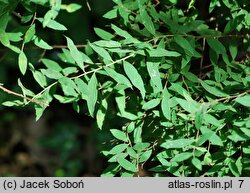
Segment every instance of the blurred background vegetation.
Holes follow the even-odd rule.
[[[73,110],[71,105],[60,104],[54,100],[41,119],[35,123],[35,114],[31,108],[9,108],[0,106],[0,176],[99,176],[105,166],[105,162],[103,158],[100,154],[101,148],[105,146],[104,141],[108,141],[109,134],[104,131],[100,132],[91,118],[77,113]],[[69,36],[77,44],[85,44],[88,40],[93,41],[97,39],[93,29],[95,27],[105,28],[107,20],[103,19],[101,16],[113,7],[112,1],[108,0],[88,0],[89,8],[86,0],[74,1],[83,7],[76,12],[70,14],[65,11],[61,11],[57,20],[65,25],[68,29],[65,35]],[[17,54],[9,51],[3,47],[0,47],[0,59],[1,63],[0,70],[0,82],[5,84],[6,87],[18,92],[21,92],[16,84],[18,75],[20,72],[17,66]],[[65,39],[60,32],[51,31],[38,26],[40,34],[50,45],[66,45]],[[44,53],[43,50],[27,48],[26,52],[33,60],[35,65],[39,65],[38,61]],[[20,4],[12,15],[12,19],[8,27],[15,29],[18,25],[18,14],[22,14],[23,8]],[[0,91],[0,102],[10,100],[12,96]],[[57,56],[56,49],[50,52],[46,52],[46,55],[55,56],[55,61]],[[32,82],[22,79],[22,82],[28,87],[32,88]],[[65,4],[72,3],[72,0],[64,1]]]

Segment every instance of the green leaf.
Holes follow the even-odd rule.
[[[148,72],[153,85],[154,92],[157,93],[163,90],[160,74],[158,67],[159,65],[158,63],[148,62],[146,63],[147,67],[147,70]]]
[[[181,47],[183,48],[187,55],[192,56],[194,55],[195,51],[195,49],[193,47],[184,37],[180,36],[174,36],[174,39],[177,44]]]
[[[208,152],[204,155],[204,160],[203,160],[206,165],[211,165],[213,161],[212,158],[211,154],[212,153]]]
[[[105,169],[101,175],[101,177],[114,177],[119,169],[119,165],[117,164],[112,164],[110,165]]]
[[[174,140],[168,140],[160,145],[164,148],[167,149],[183,148],[190,145],[196,140],[192,139],[178,139]]]
[[[138,156],[134,149],[130,147],[128,147],[127,150],[128,155],[132,157],[137,159],[138,157]]]
[[[58,22],[54,20],[50,20],[48,24],[47,23],[47,27],[55,30],[64,31],[68,29],[62,24],[61,24]]]
[[[176,156],[169,161],[171,162],[181,162],[186,160],[193,156],[193,153],[189,152],[185,152],[183,153],[182,153],[175,155]]]
[[[113,154],[113,155],[121,153],[130,145],[128,144],[119,144],[115,146],[109,151],[109,154]]]
[[[81,94],[82,99],[87,100],[88,96],[88,86],[82,79],[78,78],[74,80],[76,81],[75,82],[77,86],[78,90]]]
[[[111,28],[116,32],[116,34],[122,37],[123,37],[128,40],[132,43],[141,43],[127,32],[128,31],[123,30],[115,25],[113,24],[111,24]]]
[[[249,137],[250,137],[250,128],[240,128],[240,129],[243,133]]]
[[[209,140],[211,141],[211,144],[221,146],[223,146],[223,143],[220,137],[217,135],[216,134],[214,131],[212,134],[211,132],[211,136]]]
[[[132,86],[129,80],[123,75],[118,73],[114,70],[113,69],[108,67],[104,67],[105,70],[111,78],[113,78],[117,83],[126,85],[131,88],[132,88]]]
[[[139,142],[135,144],[133,148],[135,150],[138,152],[141,152],[147,149],[150,145],[150,143],[145,143]]]
[[[1,104],[4,106],[11,107],[16,106],[20,106],[24,104],[25,103],[19,100],[15,100],[13,101],[6,101]]]
[[[50,95],[54,93],[51,93],[51,89],[47,89],[39,98],[39,100],[40,100],[47,103],[48,105],[53,99],[54,98]],[[43,114],[43,113],[46,108],[46,106],[42,105],[35,104],[36,120],[37,122],[40,119]]]
[[[6,32],[5,34],[5,30],[4,32],[1,28],[0,31],[0,41],[5,47],[6,45],[6,47],[10,45],[9,37],[8,36]]]
[[[175,51],[169,51],[165,49],[161,48],[156,48],[158,49],[153,49],[147,50],[148,53],[150,57],[166,57],[164,56],[169,57],[176,57],[181,56],[181,54]]]
[[[39,71],[33,71],[32,74],[33,72],[33,76],[34,78],[41,87],[43,88],[48,85],[47,84],[46,77]]]
[[[77,48],[74,43],[71,39],[65,36],[67,41],[67,45],[70,51],[70,54],[79,67],[84,71],[83,57],[81,53]]]
[[[113,136],[117,139],[123,141],[128,142],[128,139],[125,133],[119,130],[116,129],[112,129],[110,130]]]
[[[236,102],[239,103],[244,106],[249,107],[250,107],[250,96],[248,93],[247,95],[241,96],[235,99]]]
[[[77,97],[78,95],[76,91],[77,90],[77,86],[75,85],[74,81],[66,77],[63,77],[58,80],[61,85],[63,91],[66,97],[67,96],[72,96]]]
[[[35,95],[34,92],[33,92],[25,87],[22,83],[19,77],[18,80],[18,84],[22,90],[24,96],[29,96],[33,97]],[[25,99],[24,99],[25,101],[27,100]]]
[[[233,130],[231,134],[231,135],[228,136],[228,138],[236,143],[240,141],[245,141],[250,139],[250,137],[249,137],[241,132],[236,130]]]
[[[10,41],[15,42],[20,42],[23,38],[22,39],[23,33],[21,32],[16,32],[14,33],[6,33]]]
[[[42,74],[47,77],[53,79],[57,79],[55,80],[62,78],[63,76],[60,72],[50,69],[44,70],[46,69],[41,69]]]
[[[139,159],[139,163],[141,163],[147,161],[150,157],[152,153],[152,150],[148,150],[150,151],[147,151],[141,154]]]
[[[18,58],[18,62],[19,68],[22,74],[24,75],[26,73],[28,62],[27,63],[27,58],[24,52],[22,51],[21,51]]]
[[[140,75],[137,70],[133,65],[126,61],[124,61],[123,64],[124,69],[126,74],[127,75],[134,86],[139,89],[143,99],[144,98],[145,98],[146,91],[145,90],[143,81]]]
[[[161,107],[163,114],[166,119],[171,120],[171,111],[169,103],[170,97],[170,95],[167,89],[165,88],[163,92],[163,98],[161,103]]]
[[[213,116],[210,114],[204,114],[204,119],[206,122],[216,126],[219,127],[223,124]]]
[[[121,47],[121,43],[117,42],[118,41],[106,40],[98,40],[100,41],[95,41],[94,44],[100,47],[104,47],[111,48]]]
[[[49,10],[44,16],[44,17],[42,21],[43,27],[45,28],[52,19],[54,15],[53,10]]]
[[[197,142],[198,145],[200,145],[204,143],[204,142],[208,140],[212,143],[210,144],[221,146],[223,146],[223,142],[220,137],[216,134],[217,133],[208,128],[204,126],[199,129],[202,131],[202,135]]]
[[[203,118],[204,112],[201,110],[199,111],[195,114],[195,125],[198,130],[202,125],[203,121]]]
[[[226,50],[223,44],[217,39],[207,38],[208,45],[217,53],[220,54],[226,54]]]
[[[184,78],[186,78],[191,81],[195,83],[199,82],[199,81],[198,77],[194,74],[190,72],[186,72],[182,74],[186,77]]]
[[[62,68],[58,63],[54,61],[49,59],[44,58],[41,60],[48,69],[59,72],[63,69]]]
[[[145,103],[142,107],[142,109],[146,110],[146,111],[150,109],[152,109],[159,105],[161,101],[160,99],[153,99]]]
[[[235,60],[236,57],[238,52],[238,46],[236,42],[234,42],[229,45],[229,50],[233,60]]]
[[[101,129],[102,129],[104,123],[106,112],[107,112],[108,104],[106,99],[103,99],[101,105],[98,110],[96,115],[96,119],[98,127]]]
[[[30,27],[25,34],[24,39],[24,43],[27,43],[31,41],[34,36],[36,31],[35,30],[35,24],[31,25]]]
[[[138,171],[136,165],[136,164],[130,162],[124,158],[120,157],[119,158],[118,156],[117,161],[121,167],[127,170],[132,172],[136,172]]]
[[[72,3],[68,5],[63,4],[62,6],[61,4],[61,9],[65,10],[70,13],[74,12],[80,9],[81,9],[82,6],[78,4],[74,3]]]
[[[179,98],[175,98],[175,100],[179,103],[182,108],[190,113],[194,114],[198,111],[199,107],[199,104],[193,101],[189,101]]]
[[[103,48],[95,45],[91,43],[89,43],[89,44],[94,51],[104,59],[111,61],[112,61],[112,59],[109,53],[107,52],[109,51],[107,51]]]
[[[141,0],[137,0],[138,2],[139,7],[139,11],[141,19],[142,24],[143,24],[148,31],[153,35],[155,35],[155,29],[154,24],[151,18],[148,14],[146,10],[147,10],[145,6],[142,6]]]
[[[36,36],[35,36],[34,40],[34,44],[39,47],[41,48],[50,50],[54,48],[51,46],[42,39]]]
[[[65,76],[67,76],[74,73],[77,73],[78,71],[76,67],[67,67],[63,69],[62,72]]]
[[[194,157],[191,161],[194,166],[199,170],[202,171],[202,163],[198,158]]]
[[[200,82],[203,88],[208,92],[218,97],[226,97],[229,95],[225,93],[218,89],[218,88],[210,86],[203,81],[200,80]]]
[[[108,19],[113,19],[117,17],[117,9],[113,9],[111,10],[102,16],[105,18]]]
[[[96,76],[94,73],[88,83],[88,87],[87,87],[88,89],[87,104],[89,112],[92,117],[94,117],[94,113],[95,107],[97,100],[98,93],[97,82]]]
[[[231,161],[228,166],[229,166],[230,170],[233,174],[235,177],[239,177],[240,175],[240,174],[234,160],[231,160]]]
[[[105,40],[111,40],[114,36],[110,33],[102,29],[98,28],[94,28],[95,33],[101,38]]]

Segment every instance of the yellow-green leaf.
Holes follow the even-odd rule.
[[[27,63],[27,58],[24,52],[22,51],[21,51],[18,58],[18,62],[19,68],[22,74],[24,75],[26,73],[28,62]]]

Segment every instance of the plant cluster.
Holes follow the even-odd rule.
[[[7,106],[25,106],[29,104],[34,105],[37,120],[41,117],[44,111],[54,99],[62,103],[71,103],[76,112],[87,114],[95,118],[99,128],[103,130],[109,130],[113,138],[108,144],[108,149],[101,152],[108,159],[109,167],[103,172],[103,176],[133,176],[140,175],[140,170],[145,169],[155,176],[250,176],[250,73],[249,58],[250,2],[246,0],[210,0],[208,10],[201,10],[197,5],[198,0],[186,1],[186,6],[181,6],[178,0],[114,0],[115,6],[103,17],[110,20],[110,25],[106,29],[95,28],[95,33],[99,36],[100,40],[93,42],[88,42],[84,45],[76,45],[70,37],[64,36],[67,45],[59,49],[55,46],[49,44],[40,36],[40,32],[47,29],[60,31],[62,36],[67,29],[63,24],[56,21],[58,13],[63,9],[70,13],[77,10],[81,7],[74,3],[66,5],[60,0],[0,0],[0,41],[2,45],[16,54],[21,75],[18,81],[22,94],[14,92],[0,84],[0,90],[22,98],[17,100],[7,101],[1,104]],[[28,47],[41,49],[45,51],[38,61],[32,61],[28,56]],[[27,88],[20,80],[27,76],[30,81],[34,79],[41,90]],[[22,13],[13,15],[17,6],[22,6]],[[45,52],[56,49],[55,55],[48,57]],[[16,28],[7,28],[14,21],[13,17],[18,17],[15,24]],[[204,11],[208,11],[208,18],[203,18],[200,13]]]

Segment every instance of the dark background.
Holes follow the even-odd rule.
[[[55,99],[39,121],[35,123],[35,113],[32,107],[16,108],[11,108],[0,106],[0,176],[99,176],[105,167],[105,161],[100,153],[105,144],[102,143],[110,136],[107,133],[98,131],[95,122],[91,118],[81,114],[76,113],[70,105],[60,104]],[[111,9],[113,5],[111,0],[88,0],[91,10],[89,10],[85,0],[79,1],[68,1],[63,1],[64,4],[77,3],[82,5],[82,9],[70,14],[62,10],[56,20],[62,23],[69,29],[63,34],[69,37],[77,44],[86,44],[87,41],[93,41],[97,39],[93,29],[95,27],[105,28],[108,24],[108,20],[103,19],[102,15]],[[0,82],[6,87],[14,91],[21,93],[20,89],[16,84],[20,72],[17,63],[17,54],[6,49],[0,45]],[[43,29],[36,21],[38,34],[51,45],[66,45],[65,39],[62,32],[55,32],[51,30]],[[33,49],[31,45],[27,45],[24,50],[34,66],[41,65],[38,61],[44,50]],[[23,14],[24,8],[19,4],[12,16],[12,20],[8,27],[9,32],[19,24],[19,18],[15,16],[15,13]],[[0,103],[13,98],[20,99],[0,91]],[[32,82],[23,78],[22,83],[28,88],[39,91]],[[44,57],[53,58],[56,60],[57,50],[46,52]],[[40,10],[39,13],[46,13],[46,10]]]

